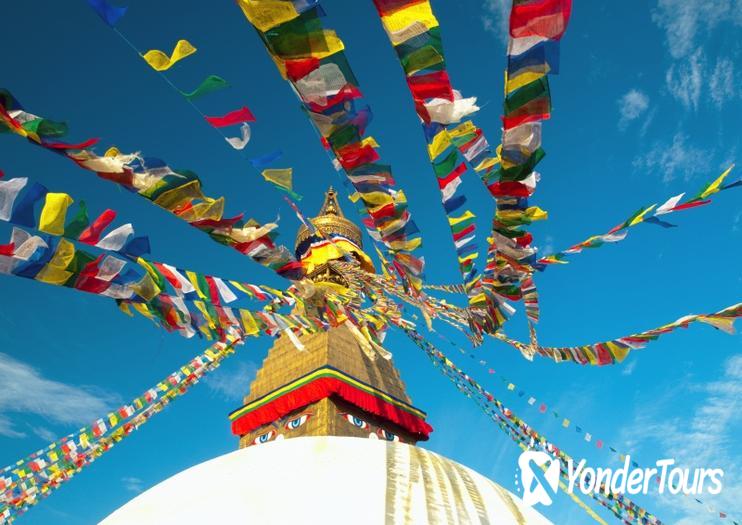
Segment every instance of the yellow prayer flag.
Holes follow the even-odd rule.
[[[536,206],[532,206],[525,210],[527,216],[533,221],[544,220],[548,218],[548,213]]]
[[[390,248],[397,251],[401,250],[408,251],[412,251],[416,249],[422,245],[422,239],[419,237],[413,239],[393,241],[389,242],[388,244]],[[408,277],[412,277],[408,275]]]
[[[500,159],[497,157],[487,157],[477,165],[474,169],[477,172],[483,171],[495,166],[500,163]]]
[[[617,344],[609,341],[603,344],[610,350],[610,352],[618,363],[622,362],[630,352],[631,348],[627,346]]]
[[[120,151],[117,147],[113,146],[105,150],[104,157],[116,157],[122,154]]]
[[[265,32],[276,26],[291,20],[299,16],[293,4],[284,0],[238,0],[239,5],[247,19],[261,32]]]
[[[73,274],[66,269],[73,259],[75,254],[75,245],[66,239],[61,239],[54,254],[50,260],[35,277],[36,280],[50,284],[61,285],[65,283]]]
[[[565,418],[562,423],[562,426],[565,428],[569,427],[570,423],[570,420]]]
[[[193,286],[199,298],[204,299],[204,300],[208,298],[205,293],[201,289],[198,280],[197,274],[191,271],[186,271],[186,275],[188,279]]]
[[[470,210],[466,210],[460,217],[448,217],[448,221],[451,226],[455,225],[460,223],[466,220],[471,219],[476,217]]]
[[[374,137],[370,136],[365,138],[361,141],[361,147],[370,146],[374,148],[379,148],[380,146],[377,142]]]
[[[244,309],[239,310],[243,326],[246,335],[253,335],[259,332],[259,328],[254,318],[249,311]]]
[[[54,235],[62,235],[64,232],[64,224],[68,207],[72,204],[73,200],[68,194],[62,193],[47,193],[39,221],[39,230]]]
[[[656,204],[653,204],[646,209],[639,213],[628,225],[628,227],[634,226],[635,225],[641,222],[643,222],[645,216],[656,207]]]
[[[223,217],[224,207],[224,196],[217,199],[206,198],[205,202],[199,203],[189,208],[182,213],[178,213],[178,217],[190,223],[191,222],[202,220],[219,220]]]
[[[199,180],[194,180],[185,184],[164,192],[157,197],[154,201],[156,205],[168,210],[172,210],[182,203],[196,199],[206,199],[201,190]]]
[[[524,72],[513,77],[508,77],[506,88],[506,94],[511,93],[524,86],[546,75],[545,72],[535,71],[524,71]]]
[[[293,171],[292,168],[283,168],[279,169],[266,169],[261,172],[261,174],[265,180],[287,190],[292,190],[292,175]]]
[[[429,156],[431,160],[435,160],[439,156],[452,144],[447,130],[444,129],[434,136],[428,147]]]
[[[705,199],[709,196],[713,194],[718,192],[720,187],[722,183],[729,174],[734,167],[733,163],[728,169],[724,171],[721,175],[704,190],[699,196],[700,199]]]
[[[391,14],[382,17],[382,22],[387,33],[390,39],[394,45],[401,43],[417,35],[427,31],[439,25],[438,21],[434,15],[429,2],[421,2],[399,10]]]
[[[392,203],[394,200],[390,194],[380,191],[371,191],[373,192],[361,193],[361,197],[366,204],[370,204],[376,207],[380,207]]]
[[[476,132],[477,128],[472,121],[468,120],[448,131],[449,135],[452,137],[458,137]]]
[[[154,69],[158,71],[163,71],[167,70],[180,60],[195,53],[196,49],[191,43],[186,40],[182,39],[177,42],[170,57],[160,50],[151,50],[142,55],[145,61]]]

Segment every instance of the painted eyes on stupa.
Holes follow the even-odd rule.
[[[369,424],[365,421],[352,414],[346,413],[345,414],[341,414],[348,422],[357,427],[363,430],[368,428]]]
[[[299,416],[290,420],[284,425],[287,430],[294,430],[304,425],[309,418],[311,414],[303,414]]]
[[[400,441],[400,439],[397,435],[386,430],[380,427],[377,431],[377,435],[378,435],[380,439],[388,441]]]
[[[265,443],[269,441],[275,436],[275,430],[271,430],[267,432],[256,437],[253,441],[253,445],[261,444]]]

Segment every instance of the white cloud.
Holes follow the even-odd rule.
[[[230,368],[225,368],[224,366],[205,377],[204,382],[210,389],[224,398],[229,401],[235,401],[239,400],[248,393],[249,384],[255,376],[257,369],[254,363],[239,361],[236,367]]]
[[[735,214],[733,221],[732,230],[734,232],[739,232],[742,228],[742,211],[739,212]]]
[[[122,477],[121,480],[125,489],[130,492],[139,493],[143,491],[144,487],[143,481],[141,479],[134,477]]]
[[[50,421],[67,424],[85,424],[104,414],[115,399],[113,395],[88,387],[74,386],[44,378],[38,370],[6,354],[0,353],[0,434],[10,437],[24,437],[23,433],[14,428],[11,420],[7,417],[8,413],[26,413],[41,416]]]
[[[618,100],[619,112],[619,128],[624,129],[632,121],[637,119],[644,114],[649,107],[649,98],[644,92],[635,89],[631,89]]]
[[[734,64],[729,58],[719,58],[709,80],[709,87],[710,95],[713,101],[719,109],[727,102],[735,97],[735,79]]]
[[[681,58],[694,52],[698,47],[697,39],[717,27],[720,23],[728,21],[736,25],[742,25],[742,4],[737,0],[659,0],[652,16],[653,21],[664,30],[668,49],[673,58]]]
[[[57,436],[54,432],[47,428],[42,426],[32,426],[31,429],[35,435],[36,435],[40,438],[45,441],[51,442],[56,440]]]
[[[636,367],[637,362],[637,358],[634,358],[625,365],[623,366],[621,370],[621,374],[625,376],[628,376],[632,374]]]
[[[721,31],[721,25],[742,26],[742,2],[738,0],[658,0],[657,6],[652,15],[653,20],[664,32],[668,50],[674,60],[666,72],[666,85],[670,93],[688,109],[697,110],[702,93],[706,92],[715,105],[720,108],[728,101],[736,96],[733,61],[726,57],[717,57],[713,70],[707,65],[705,47],[707,37],[715,31]],[[739,31],[734,27],[733,32]]]
[[[485,13],[482,17],[483,26],[485,30],[494,34],[503,44],[507,43],[508,37],[509,16],[511,5],[511,0],[485,0],[484,5]]]
[[[709,151],[688,144],[688,137],[681,132],[677,132],[674,136],[671,144],[658,141],[646,154],[636,157],[633,162],[634,168],[660,173],[664,182],[668,182],[675,179],[680,174],[686,181],[698,173],[705,171],[705,162],[711,156]]]
[[[728,511],[736,508],[742,495],[741,469],[737,462],[738,454],[736,440],[742,417],[742,354],[727,359],[724,365],[724,371],[718,379],[701,385],[686,384],[649,406],[643,405],[633,425],[622,431],[628,445],[650,440],[658,443],[664,456],[654,459],[673,458],[681,468],[724,468],[724,488],[718,496],[704,494],[697,497],[706,504],[710,504],[718,511]],[[718,514],[709,513],[706,507],[689,498],[666,494],[657,496],[659,502],[684,514],[680,519],[672,520],[673,523],[701,525],[718,523]],[[689,417],[680,417],[668,420],[667,413],[679,395],[687,396],[690,404],[686,410],[692,411]]]
[[[705,62],[701,49],[698,49],[696,52],[686,59],[675,63],[670,66],[666,73],[666,86],[672,96],[681,102],[686,109],[690,109],[697,110],[702,90]]]

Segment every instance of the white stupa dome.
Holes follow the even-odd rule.
[[[287,524],[358,525],[400,524],[411,525],[433,523],[462,525],[467,524],[550,524],[548,520],[522,502],[519,498],[477,473],[455,462],[421,448],[401,443],[359,438],[323,436],[292,438],[249,447],[216,458],[190,468],[162,482],[133,499],[102,521],[102,525],[232,524],[279,525]]]

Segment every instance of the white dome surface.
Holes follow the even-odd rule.
[[[351,437],[299,437],[245,448],[202,463],[173,476],[141,494],[103,520],[100,525],[235,524],[274,525],[285,524],[359,525],[372,524],[414,525],[419,524],[547,524],[551,523],[512,494],[472,470],[427,450],[401,443]]]

